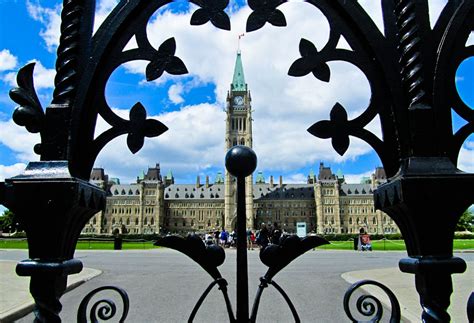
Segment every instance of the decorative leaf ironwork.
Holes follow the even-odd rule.
[[[225,30],[231,30],[231,25],[230,20],[228,16],[223,10],[228,6],[229,0],[191,0],[189,1],[201,7],[194,12],[191,18],[191,25],[203,25],[209,21],[216,27]]]
[[[17,81],[18,87],[11,89],[9,94],[11,99],[19,105],[13,112],[13,119],[15,123],[26,128],[29,132],[34,133],[40,132],[43,126],[44,114],[42,107],[35,90],[33,80],[33,72],[35,63],[29,63],[20,69],[17,75]]]
[[[271,280],[278,272],[284,268],[295,259],[309,250],[321,245],[330,244],[327,240],[318,236],[311,236],[303,238],[299,238],[298,236],[283,236],[279,244],[268,245],[260,251],[260,260],[269,268],[265,276],[266,280]]]
[[[178,236],[168,236],[160,238],[155,242],[155,245],[166,247],[176,250],[188,256],[197,263],[216,280],[222,278],[217,268],[218,266],[222,265],[225,259],[225,253],[223,248],[213,244],[209,245],[205,245],[202,240],[198,235],[190,234],[185,238]]]
[[[332,138],[332,144],[334,149],[342,156],[347,150],[349,146],[350,142],[349,136],[347,132],[350,128],[349,122],[347,118],[347,113],[343,106],[338,103],[336,103],[332,109],[330,115],[330,121],[326,120],[321,121],[317,122],[310,127],[307,131],[313,135],[317,137],[325,139]]]
[[[253,11],[248,18],[246,27],[246,31],[249,32],[257,30],[263,27],[267,21],[274,26],[282,27],[287,25],[286,20],[284,14],[279,10],[275,8],[287,1],[284,0],[249,0],[248,3],[249,6]]]
[[[131,152],[134,153],[138,152],[143,146],[145,137],[155,137],[160,135],[168,129],[164,124],[157,120],[151,119],[146,119],[146,111],[141,103],[136,103],[130,111],[130,131],[127,137],[127,144]]]
[[[299,77],[304,76],[311,72],[318,79],[325,82],[329,82],[330,78],[330,69],[327,63],[323,61],[320,53],[317,49],[313,43],[303,38],[300,42],[299,46],[299,50],[302,57],[296,60],[291,66],[288,73],[291,76]]]
[[[179,75],[188,73],[186,67],[180,58],[174,56],[176,49],[176,43],[174,38],[172,37],[163,42],[160,46],[154,57],[151,61],[146,68],[146,77],[147,81],[152,81],[158,79],[165,71],[173,75]]]

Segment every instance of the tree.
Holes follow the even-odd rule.
[[[463,214],[460,218],[456,226],[456,231],[471,231],[473,228],[474,215],[472,211],[468,208]]]
[[[18,218],[13,212],[9,210],[5,210],[1,216],[0,217],[0,231],[12,233],[10,232],[18,231],[22,231],[20,222]]]

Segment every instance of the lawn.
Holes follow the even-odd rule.
[[[78,241],[76,248],[78,250],[114,250],[114,245],[113,241],[90,241],[86,240],[84,241]],[[122,249],[127,250],[147,249],[158,248],[154,246],[152,241],[144,241],[136,242],[124,241],[122,245]],[[27,249],[28,245],[26,240],[14,240],[0,239],[0,248],[9,249]]]
[[[372,242],[373,250],[388,250],[395,251],[406,250],[405,244],[403,240],[377,240]],[[331,241],[329,245],[324,245],[317,248],[323,249],[340,250],[353,250],[353,241]],[[469,249],[474,250],[474,240],[469,240],[454,240],[454,250],[465,250]]]
[[[83,240],[78,242],[76,250],[113,250],[114,246],[113,241],[93,241]],[[375,241],[372,241],[373,251],[389,250],[394,251],[401,250],[405,250],[405,245],[403,240],[379,240]],[[122,247],[125,250],[139,250],[157,248],[159,248],[154,246],[152,241],[139,241],[141,242],[124,241]],[[0,249],[27,249],[27,240],[0,239]],[[353,250],[353,241],[332,241],[330,245],[326,245],[318,247],[319,249],[342,250]],[[454,240],[454,250],[467,250],[469,249],[474,250],[474,240]]]

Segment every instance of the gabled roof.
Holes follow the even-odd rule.
[[[164,193],[164,200],[191,200],[195,201],[206,200],[213,200],[223,202],[225,193],[223,184],[212,184],[207,187],[205,185],[201,185],[198,187],[194,184],[172,184],[165,188]]]
[[[362,184],[352,184],[342,183],[340,187],[340,195],[343,196],[352,195],[350,196],[357,195],[361,196],[365,195],[367,196],[371,196],[373,195],[373,191],[370,184],[360,183]]]
[[[256,200],[314,200],[314,190],[313,185],[309,184],[283,184],[282,186],[278,185],[273,186],[270,184],[264,183],[266,184],[253,185],[253,195]]]

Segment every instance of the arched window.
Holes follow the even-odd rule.
[[[245,141],[244,138],[241,138],[240,143],[240,145],[245,145]]]
[[[349,220],[349,224],[352,224],[352,217],[350,217]]]
[[[135,220],[135,225],[138,225],[139,223],[139,221],[137,217]]]
[[[233,146],[236,146],[237,144],[237,139],[234,139],[233,142]]]
[[[130,219],[128,218],[126,222],[127,225],[130,225]]]
[[[144,221],[144,225],[147,225],[147,218],[145,216]]]
[[[152,216],[150,223],[152,225],[154,225],[154,219]]]

